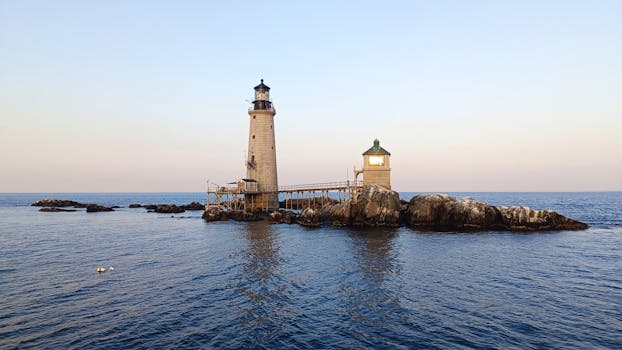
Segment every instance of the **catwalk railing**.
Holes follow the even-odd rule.
[[[331,191],[344,190],[348,189],[352,187],[362,187],[362,182],[346,181],[339,182],[333,182],[321,183],[309,184],[293,185],[279,186],[279,192],[296,192],[319,191]]]
[[[331,191],[346,190],[354,187],[356,188],[364,186],[361,181],[341,181],[337,182],[331,182],[308,184],[278,186],[278,191],[270,190],[251,190],[240,186],[236,184],[227,184],[222,186],[220,185],[212,184],[208,185],[208,193],[221,193],[244,194],[249,194],[272,193],[276,192],[281,193],[290,192]]]

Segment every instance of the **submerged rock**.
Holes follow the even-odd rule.
[[[81,203],[74,201],[68,200],[46,199],[42,199],[31,204],[31,206],[50,207],[66,207],[73,206],[77,207],[81,205]]]
[[[53,207],[44,207],[39,209],[40,212],[74,212],[78,210],[72,209],[65,209]]]
[[[445,194],[428,194],[414,196],[409,203],[403,215],[405,223],[412,228],[420,228],[436,230],[499,230],[522,231],[567,230],[578,230],[587,229],[588,225],[548,210],[535,210],[522,206],[492,206],[469,197],[458,200]]]
[[[127,207],[132,208],[140,208],[143,206],[140,204],[134,203],[132,204],[131,204]]]

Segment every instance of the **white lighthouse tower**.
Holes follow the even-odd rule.
[[[269,96],[269,87],[263,83],[263,79],[261,79],[261,83],[254,88],[255,94],[253,105],[248,112],[250,119],[247,166],[247,177],[246,181],[256,181],[257,185],[257,193],[253,194],[249,194],[245,195],[247,208],[257,210],[275,210],[279,208],[278,197],[278,189],[276,155],[274,124],[274,117],[276,113]]]

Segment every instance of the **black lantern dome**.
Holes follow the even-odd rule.
[[[254,87],[255,93],[255,98],[253,102],[253,110],[262,110],[271,109],[272,107],[270,99],[269,94],[270,87],[264,84],[263,80],[262,78],[260,84]]]

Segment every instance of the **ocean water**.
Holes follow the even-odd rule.
[[[28,204],[45,197],[127,206],[131,203],[185,203],[205,200],[202,193],[0,194],[0,349],[25,349],[314,348],[398,348],[479,349],[622,348],[622,192],[602,193],[454,193],[501,205],[524,205],[541,209],[552,209],[591,225],[589,230],[536,233],[485,232],[481,233],[422,233],[407,228],[389,229],[305,228],[295,225],[275,225],[268,223],[204,222],[196,211],[176,215],[148,213],[143,209],[123,208],[111,213],[43,213]],[[98,265],[114,266],[114,271],[95,273]]]

